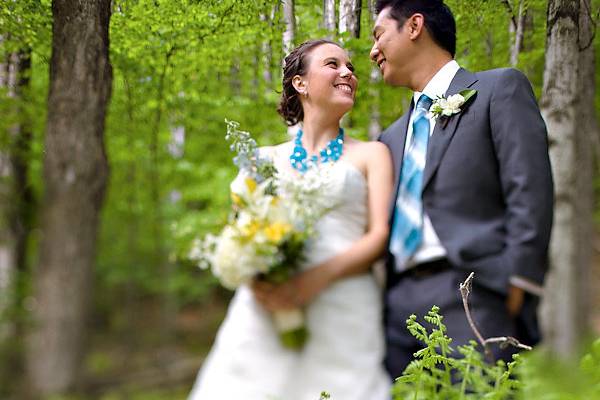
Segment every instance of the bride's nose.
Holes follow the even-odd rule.
[[[344,66],[340,71],[340,77],[343,78],[347,78],[351,77],[353,73],[348,67]]]

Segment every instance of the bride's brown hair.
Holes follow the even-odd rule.
[[[309,62],[308,56],[311,51],[317,47],[324,44],[332,44],[341,47],[339,44],[327,39],[316,39],[306,41],[299,45],[286,56],[284,61],[282,85],[283,89],[279,105],[277,111],[284,119],[288,126],[292,126],[303,120],[304,114],[301,102],[299,98],[299,94],[292,84],[293,77],[297,75],[303,76],[306,73]]]

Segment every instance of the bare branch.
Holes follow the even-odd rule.
[[[528,350],[532,350],[532,348],[519,342],[515,337],[495,337],[484,339],[477,327],[472,317],[468,302],[468,298],[472,290],[472,284],[474,277],[474,272],[471,272],[464,282],[459,285],[459,288],[461,295],[466,316],[470,326],[480,344],[483,346],[485,355],[490,361],[494,361],[493,355],[488,345],[497,342],[502,349],[508,346],[513,346],[517,348]]]
[[[495,343],[499,343],[500,347],[503,348],[507,347],[507,346],[511,345],[515,347],[527,350],[532,350],[532,346],[525,345],[519,342],[516,338],[508,336],[509,337],[495,337],[486,339],[485,342],[486,344]]]
[[[486,344],[485,340],[478,329],[472,317],[470,309],[468,303],[468,298],[472,288],[472,283],[474,276],[474,272],[471,272],[464,282],[459,285],[459,291],[460,289],[463,305],[468,322],[477,339],[484,349],[485,354],[487,358],[493,359],[491,352]]]

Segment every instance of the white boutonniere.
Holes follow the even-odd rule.
[[[461,107],[472,97],[476,94],[476,90],[468,89],[448,97],[440,96],[434,100],[429,110],[429,115],[431,119],[436,119],[440,117],[449,117],[462,111],[460,107]]]

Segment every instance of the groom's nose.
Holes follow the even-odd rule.
[[[379,53],[379,50],[376,43],[374,43],[370,52],[370,59],[375,62],[377,61],[377,57]]]

